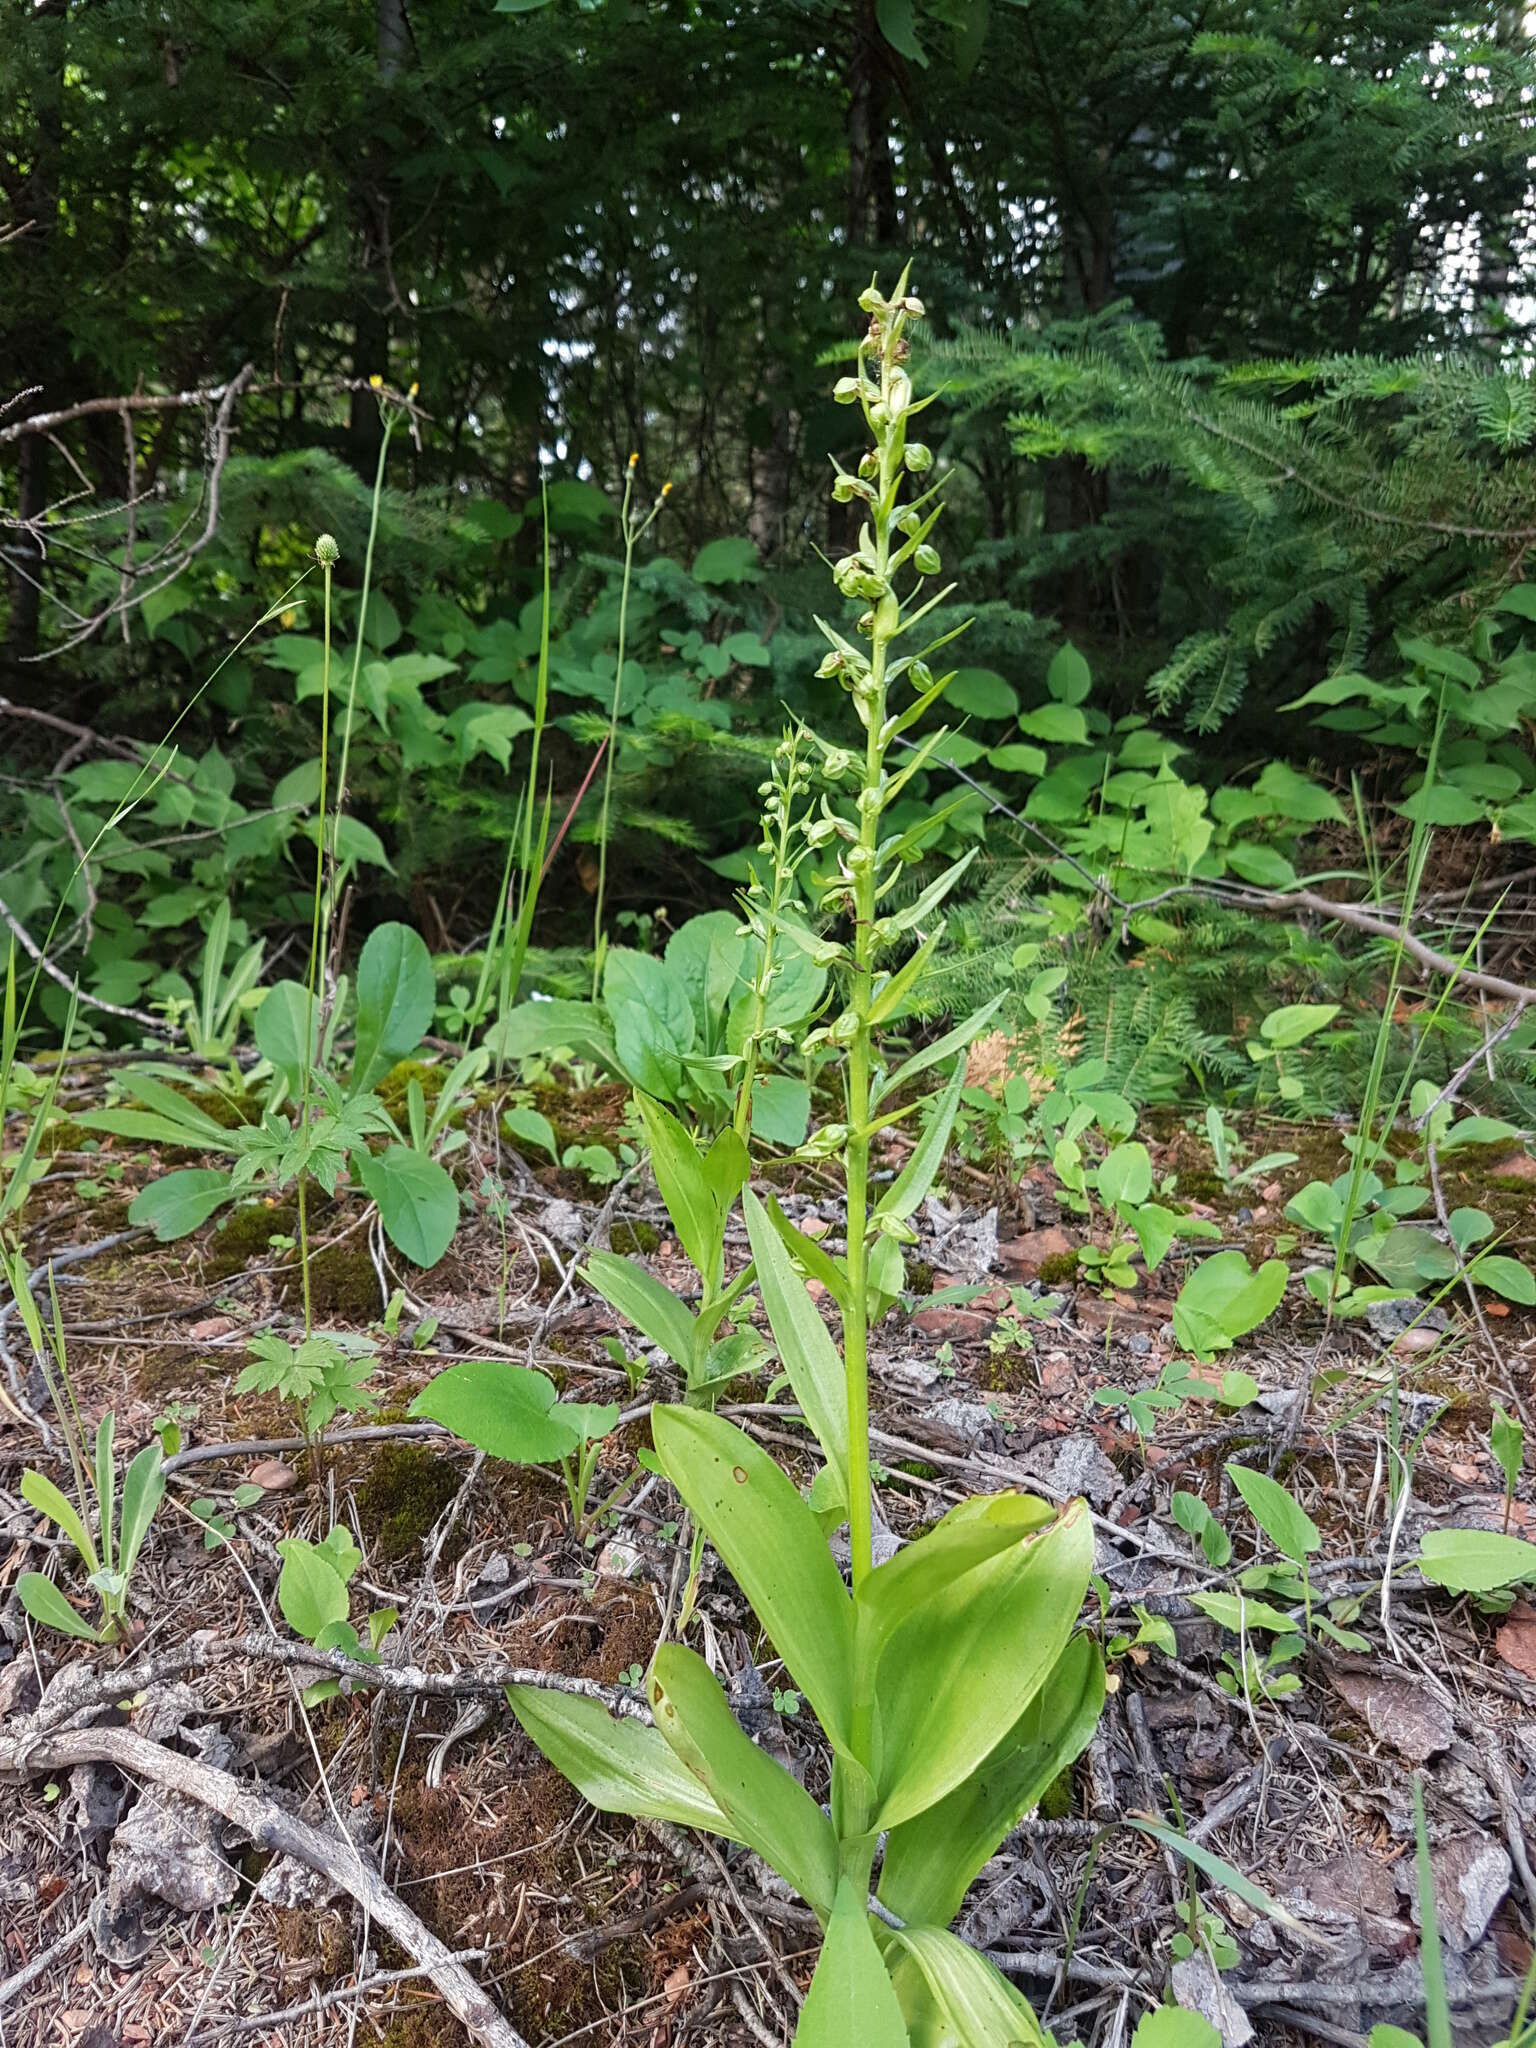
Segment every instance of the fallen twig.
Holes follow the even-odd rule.
[[[428,1672],[413,1664],[365,1664],[340,1651],[269,1637],[220,1638],[202,1632],[176,1648],[146,1654],[100,1673],[87,1661],[69,1665],[52,1684],[33,1721],[39,1737],[61,1729],[80,1714],[149,1689],[166,1679],[242,1661],[266,1662],[301,1671],[329,1672],[353,1686],[429,1698],[498,1697],[510,1686],[526,1686],[594,1700],[618,1716],[649,1722],[652,1716],[638,1693],[624,1687],[523,1666],[496,1664],[470,1671]]]

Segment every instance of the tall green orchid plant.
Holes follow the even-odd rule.
[[[940,934],[938,907],[967,865],[962,860],[899,912],[883,908],[915,845],[882,827],[886,812],[944,735],[930,731],[893,771],[890,750],[939,702],[948,681],[926,666],[939,641],[915,653],[897,649],[939,598],[922,594],[940,564],[929,539],[940,509],[931,486],[903,505],[906,481],[931,469],[930,452],[907,435],[916,413],[905,329],[923,314],[904,277],[889,299],[873,287],[859,301],[870,318],[855,372],[836,394],[862,410],[873,444],[854,474],[839,469],[833,495],[866,511],[857,547],[834,568],[839,590],[863,608],[850,634],[822,625],[831,650],[820,672],[848,689],[865,736],[862,758],[810,735],[827,788],[819,815],[801,828],[814,846],[837,846],[837,864],[821,898],[845,935],[824,938],[779,910],[777,941],[806,948],[841,974],[845,1006],[818,1036],[845,1056],[846,1122],[817,1136],[821,1155],[841,1154],[847,1189],[846,1253],[837,1259],[747,1193],[744,1199],[758,1283],[788,1378],[826,1459],[811,1504],[747,1433],[699,1405],[654,1409],[653,1439],[662,1468],[730,1569],[832,1748],[829,1809],[747,1738],[705,1660],[677,1641],[658,1648],[647,1680],[653,1726],[559,1694],[513,1687],[509,1698],[525,1731],[597,1807],[697,1826],[753,1847],[810,1903],[825,1941],[796,2033],[797,2048],[993,2048],[1043,2039],[1026,2001],[949,1927],[971,1882],[1011,1828],[1088,1741],[1103,1703],[1103,1668],[1091,1639],[1073,1632],[1092,1566],[1092,1531],[1081,1502],[1062,1511],[1015,1492],[966,1501],[883,1564],[874,1563],[867,1378],[869,1328],[901,1286],[901,1244],[943,1158],[963,1076],[963,1051],[992,1006],[886,1073],[875,1034],[907,1012]],[[912,1111],[886,1106],[952,1055],[956,1063],[899,1178],[870,1205],[870,1143],[876,1132]],[[846,1512],[851,1531],[851,1590],[832,1558],[823,1526]],[[842,1318],[842,1357],[806,1288],[820,1280]]]

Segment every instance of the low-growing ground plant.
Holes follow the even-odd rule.
[[[429,1115],[419,1084],[407,1096],[407,1128],[403,1132],[374,1091],[378,1082],[417,1050],[431,1020],[434,984],[429,955],[420,937],[403,924],[383,924],[370,934],[359,956],[352,1056],[343,1062],[338,1041],[349,990],[343,977],[324,1028],[305,983],[283,980],[269,987],[255,1015],[255,1036],[269,1075],[259,1120],[227,1126],[148,1065],[126,1069],[118,1082],[125,1101],[82,1117],[87,1130],[229,1157],[231,1166],[177,1168],[149,1183],[131,1205],[130,1218],[168,1241],[187,1236],[232,1199],[312,1184],[333,1195],[346,1168],[378,1206],[385,1230],[398,1250],[420,1267],[435,1264],[450,1243],[459,1215],[458,1192],[440,1157],[454,1147],[449,1122],[486,1062],[480,1049],[463,1055],[449,1073]]]
[[[50,1317],[46,1328],[32,1293],[24,1257],[18,1252],[9,1261],[7,1278],[36,1360],[45,1376],[71,1470],[74,1501],[37,1469],[24,1470],[19,1489],[24,1501],[58,1528],[77,1554],[100,1608],[100,1621],[92,1625],[79,1614],[53,1580],[37,1572],[23,1572],[17,1580],[16,1594],[32,1619],[65,1634],[98,1643],[118,1643],[129,1639],[128,1592],[138,1556],[164,1492],[163,1453],[158,1441],[145,1446],[131,1460],[117,1485],[115,1414],[108,1409],[95,1429],[90,1456],[70,1381],[64,1328],[50,1274]]]
[[[600,1445],[617,1424],[619,1411],[616,1405],[578,1403],[559,1399],[553,1381],[541,1372],[500,1359],[465,1360],[438,1374],[411,1404],[410,1414],[435,1421],[487,1454],[512,1464],[559,1464],[571,1509],[573,1534],[580,1536],[587,1526],[590,1495]]]

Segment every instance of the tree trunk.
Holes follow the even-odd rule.
[[[855,0],[853,48],[849,68],[848,152],[849,156],[847,226],[850,245],[885,249],[895,244],[898,222],[889,132],[890,52],[878,25],[874,0]]]
[[[1484,180],[1484,194],[1479,214],[1479,254],[1478,301],[1493,352],[1499,354],[1504,344],[1509,299],[1516,282],[1515,233],[1526,199],[1527,178],[1523,162],[1516,161]],[[1506,4],[1497,7],[1493,38],[1504,51],[1518,55],[1529,54],[1530,38],[1523,7]],[[1491,110],[1490,130],[1510,115],[1508,92],[1498,95]]]
[[[9,31],[27,36],[34,97],[34,146],[32,166],[17,198],[15,218],[23,233],[6,257],[24,281],[17,297],[29,307],[23,347],[6,366],[6,378],[24,390],[34,384],[46,385],[67,358],[43,309],[57,300],[49,288],[49,270],[54,260],[63,154],[63,108],[68,0],[39,0],[24,16],[25,27]],[[42,548],[34,535],[22,530],[10,539],[8,654],[16,660],[36,653],[41,615]],[[50,450],[46,438],[30,435],[19,444],[17,467],[17,515],[22,522],[41,518],[49,503]]]
[[[388,376],[390,335],[388,304],[393,295],[390,248],[390,200],[387,164],[376,152],[369,151],[354,201],[359,247],[360,273],[354,323],[353,370],[355,377]],[[376,77],[380,88],[387,93],[396,81],[409,50],[409,25],[405,0],[375,0]],[[377,403],[367,390],[352,393],[349,409],[348,439],[351,461],[366,481],[373,481],[382,433]]]

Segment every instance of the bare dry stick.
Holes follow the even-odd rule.
[[[310,1676],[327,1671],[352,1686],[430,1698],[501,1696],[508,1686],[525,1686],[593,1700],[620,1717],[651,1723],[651,1714],[638,1693],[628,1688],[534,1668],[500,1664],[472,1670],[429,1672],[411,1664],[364,1664],[341,1651],[273,1637],[220,1638],[205,1632],[174,1648],[141,1656],[130,1663],[98,1671],[86,1662],[72,1663],[53,1681],[33,1721],[35,1740],[104,1705],[144,1691],[172,1676],[185,1675],[240,1661],[270,1662]]]
[[[530,2048],[451,1952],[361,1858],[354,1845],[291,1814],[227,1772],[181,1754],[123,1727],[89,1727],[53,1735],[0,1738],[0,1774],[34,1775],[90,1762],[108,1762],[135,1779],[156,1783],[219,1814],[247,1835],[257,1848],[277,1852],[341,1884],[352,1897],[431,1976],[445,2003],[468,2032],[486,2048]]]

